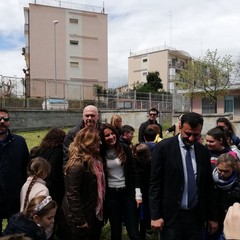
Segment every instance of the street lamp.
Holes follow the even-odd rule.
[[[58,24],[58,20],[54,20],[53,22],[54,28],[54,73],[55,89],[55,96],[57,96],[57,81],[56,83],[57,77],[57,71],[56,66],[57,68],[56,60],[57,62],[56,55],[56,25]]]

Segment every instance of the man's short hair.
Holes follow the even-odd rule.
[[[204,122],[202,115],[198,113],[194,112],[186,112],[188,113],[184,113],[181,118],[181,125],[182,127],[184,123],[185,123],[189,124],[191,128],[195,128],[198,127],[199,123],[202,127],[203,126],[203,122]]]
[[[9,116],[9,113],[7,109],[5,108],[0,108],[0,112],[4,112],[8,114]]]
[[[152,111],[157,113],[158,116],[159,112],[156,108],[151,108],[148,112],[150,113]]]
[[[132,126],[128,125],[124,125],[121,129],[121,135],[124,135],[125,133],[134,132],[135,130]]]

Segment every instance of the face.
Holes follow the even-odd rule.
[[[129,131],[131,132],[125,133],[123,137],[130,142],[131,142],[134,136],[134,132],[133,131]]]
[[[223,162],[224,163],[219,163],[217,166],[217,171],[220,177],[224,179],[228,178],[231,174],[232,174],[233,170],[231,166],[227,165],[227,163]]]
[[[50,225],[54,223],[54,217],[56,213],[57,208],[56,210],[56,208],[52,209],[51,209],[48,214],[44,215],[45,216],[40,217],[36,215],[35,214],[34,220],[35,222],[45,229],[47,229]]]
[[[155,111],[150,111],[149,114],[149,120],[156,121],[157,116],[157,112]]]
[[[221,151],[224,147],[222,145],[222,140],[218,140],[213,137],[209,135],[206,135],[206,143],[209,150],[217,151]]]
[[[116,135],[112,130],[107,128],[107,129],[104,130],[104,138],[106,145],[110,147],[114,147],[116,143],[117,140]]]
[[[0,136],[3,135],[5,135],[7,132],[9,128],[10,123],[9,119],[9,115],[8,114],[4,112],[0,112]]]
[[[120,119],[116,119],[115,121],[115,125],[117,128],[121,128],[122,126],[122,120]]]
[[[97,109],[93,106],[89,106],[85,108],[83,112],[83,118],[84,122],[87,127],[96,127],[96,124],[99,119],[99,117]]]
[[[199,124],[196,128],[191,128],[191,127],[188,123],[184,123],[183,126],[179,126],[181,137],[184,144],[189,145],[193,145],[194,143],[194,142],[198,141],[201,136],[202,125]]]
[[[228,128],[224,122],[218,122],[217,125],[218,126],[222,127],[224,129],[228,129]]]

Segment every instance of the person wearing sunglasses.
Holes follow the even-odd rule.
[[[0,111],[0,234],[2,231],[2,220],[7,219],[13,214],[19,212],[20,204],[20,194],[21,188],[27,178],[27,167],[30,159],[27,145],[25,139],[21,136],[12,133],[9,128],[10,126],[10,116],[8,110],[1,108]]]
[[[159,126],[160,130],[160,138],[162,138],[163,137],[162,132],[162,127],[157,121],[157,117],[159,116],[159,112],[156,108],[152,108],[148,111],[149,119],[147,121],[142,123],[139,128],[138,136],[138,140],[140,143],[145,141],[144,138],[144,132],[148,126],[148,125],[155,124]]]

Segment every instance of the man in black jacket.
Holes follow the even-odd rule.
[[[198,142],[200,137],[203,124],[203,119],[201,115],[193,112],[188,112],[181,117],[180,134],[170,138],[164,139],[157,144],[153,150],[152,159],[149,197],[151,217],[151,224],[154,228],[162,230],[162,240],[200,240],[202,227],[207,222],[210,233],[214,233],[218,227],[217,221],[218,215],[216,202],[217,200],[214,194],[213,185],[212,173],[209,153],[205,146]],[[189,178],[191,176],[194,178]]]
[[[144,138],[144,132],[148,125],[154,124],[158,125],[160,129],[160,133],[159,134],[161,138],[163,137],[162,134],[162,126],[156,121],[158,120],[156,120],[159,115],[159,111],[155,108],[152,108],[148,111],[149,115],[149,119],[145,122],[143,122],[140,126],[138,136],[138,140],[140,143],[145,141]]]
[[[18,135],[11,133],[9,129],[10,123],[10,119],[9,112],[5,109],[0,109],[0,223],[0,234],[2,231],[2,219],[9,218],[13,214],[18,212],[20,207],[20,191],[22,186],[26,180],[27,176],[27,168],[29,161],[29,152],[24,138]]]

